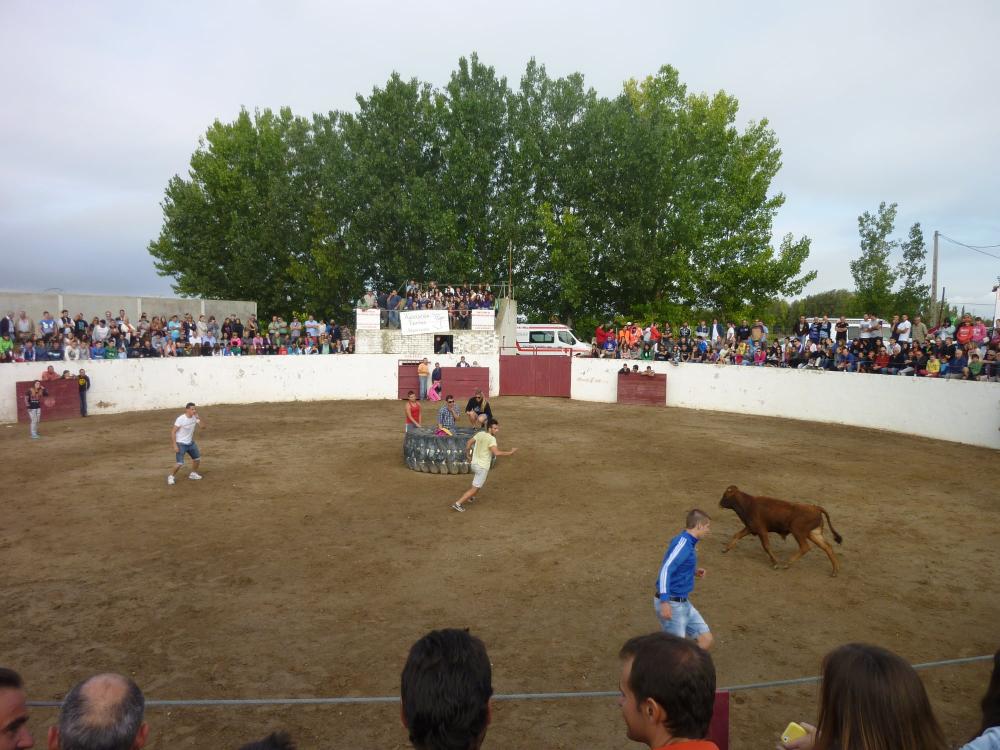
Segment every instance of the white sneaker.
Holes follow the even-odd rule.
[[[175,481],[175,476],[171,474],[172,475],[168,475],[167,480],[167,484],[170,485],[174,485],[176,480]]]
[[[202,476],[196,472],[192,471],[189,474],[189,480],[201,480]]]

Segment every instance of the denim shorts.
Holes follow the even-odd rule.
[[[183,464],[185,454],[189,454],[193,460],[200,460],[200,453],[196,444],[193,442],[189,444],[177,443],[178,449],[176,456],[176,463],[179,465]]]
[[[672,619],[666,621],[661,615],[659,610],[660,600],[654,596],[653,606],[663,631],[680,637],[695,638],[710,631],[707,624],[695,607],[691,604],[690,600],[683,602],[670,601]]]

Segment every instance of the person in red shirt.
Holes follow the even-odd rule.
[[[598,324],[595,330],[595,337],[598,348],[602,348],[609,335],[603,324]],[[607,328],[611,328],[610,324]]]
[[[708,732],[714,708],[716,681],[715,669],[710,655],[692,641],[662,632],[635,637],[625,643],[619,654],[622,664],[619,701],[628,739],[645,744],[653,750],[719,750],[715,743],[703,739]]]
[[[407,432],[421,428],[421,407],[415,393],[412,390],[407,393],[407,400],[405,406],[405,416],[404,431]]]
[[[966,314],[963,318],[961,322],[957,327],[955,333],[955,339],[964,346],[972,340],[974,330],[972,318],[970,314]]]

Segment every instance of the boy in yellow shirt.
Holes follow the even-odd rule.
[[[472,500],[485,483],[494,456],[509,456],[515,454],[517,447],[507,451],[500,450],[497,445],[496,434],[499,429],[499,422],[492,417],[487,422],[484,430],[477,432],[467,441],[466,450],[470,460],[470,467],[473,472],[472,486],[459,500],[452,504],[452,509],[461,512],[465,511],[464,504]]]

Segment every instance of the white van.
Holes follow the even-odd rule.
[[[554,355],[587,356],[591,353],[591,345],[580,341],[567,326],[559,324],[516,324],[516,353],[521,354]]]

